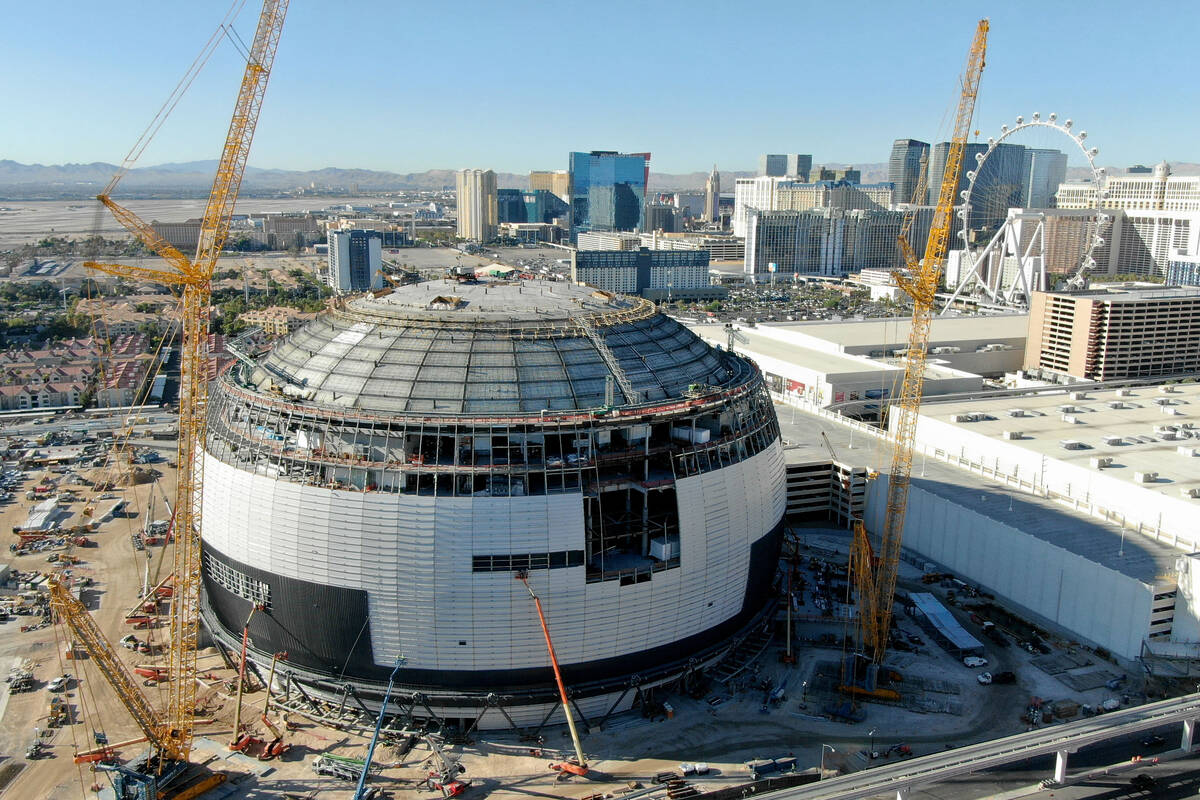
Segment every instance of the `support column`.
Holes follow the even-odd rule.
[[[1068,761],[1068,751],[1064,750],[1059,750],[1056,754],[1056,760],[1054,776],[1054,780],[1056,784],[1061,784],[1065,783]]]
[[[1193,740],[1195,732],[1197,719],[1185,719],[1183,725],[1181,743],[1180,748],[1186,752],[1190,752],[1193,748]]]

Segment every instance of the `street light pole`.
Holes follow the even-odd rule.
[[[825,768],[825,751],[827,747],[830,752],[836,752],[835,748],[827,744],[822,744],[820,767],[820,776],[823,780]]]
[[[869,747],[869,758],[873,759],[875,758],[874,741],[874,737],[877,731],[878,730],[874,728],[869,731],[870,742]]]

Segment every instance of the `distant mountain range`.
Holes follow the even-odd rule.
[[[346,193],[410,190],[436,190],[455,187],[455,170],[437,169],[414,173],[405,173],[332,167],[305,171],[251,168],[247,168],[243,184],[244,194],[275,193],[303,188],[326,189]],[[105,185],[117,169],[116,165],[102,162],[58,165],[23,164],[10,160],[0,160],[0,197],[27,199],[64,199],[90,197]],[[164,164],[131,170],[121,181],[122,195],[173,196],[207,193],[218,163],[214,160]],[[708,172],[681,174],[651,173],[651,191],[703,190]],[[497,172],[497,182],[501,188],[528,188],[528,174]],[[753,176],[753,172],[722,173],[722,180],[731,188],[735,178]]]
[[[329,167],[318,170],[298,171],[248,167],[243,183],[243,194],[275,194],[300,188],[346,193],[410,190],[437,190],[454,186],[454,170],[438,169],[415,173],[406,173]],[[68,199],[90,197],[104,186],[117,169],[116,165],[102,162],[57,165],[23,164],[10,160],[0,160],[0,199]],[[130,170],[121,183],[123,196],[156,197],[202,196],[208,192],[217,163],[213,160],[163,164]],[[651,173],[649,188],[653,191],[694,191],[703,189],[708,172],[698,171],[684,174]],[[883,181],[887,178],[887,163],[856,164],[864,183]],[[499,172],[497,176],[498,186],[506,188],[528,188],[528,175]],[[735,179],[755,175],[753,171],[722,171],[723,190],[730,191]],[[1200,175],[1200,163],[1172,164],[1173,173],[1179,175]],[[1067,179],[1080,179],[1088,176],[1087,169],[1070,168]],[[1124,174],[1124,167],[1111,167],[1108,174]]]

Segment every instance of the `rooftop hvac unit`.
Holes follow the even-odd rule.
[[[1200,488],[1180,488],[1180,492],[1181,496],[1189,498],[1200,498]]]
[[[1117,410],[1126,408],[1127,404],[1123,402],[1119,401],[1108,401],[1107,406],[1111,409]]]
[[[1073,400],[1084,400],[1088,399],[1086,392],[1078,391],[1080,392],[1071,392],[1069,397]]]
[[[1062,405],[1058,407],[1058,412],[1066,414],[1075,413],[1077,409],[1074,405]]]
[[[1071,414],[1063,414],[1061,419],[1064,423],[1071,424],[1077,424],[1079,421],[1075,415]]]
[[[1102,442],[1106,445],[1115,446],[1123,445],[1124,441],[1121,436],[1110,435],[1106,435],[1101,437]]]
[[[1163,385],[1158,387],[1158,391],[1161,393],[1166,394],[1176,393],[1178,391],[1175,386],[1171,385]]]
[[[1197,454],[1197,448],[1192,446],[1177,446],[1177,454],[1187,457],[1195,457]]]
[[[1116,390],[1116,397],[1128,397],[1132,396],[1132,390],[1127,388],[1120,388]]]
[[[1002,437],[1006,440],[1020,440],[1024,438],[1024,433],[1020,431],[1003,431]]]
[[[1168,430],[1162,432],[1159,434],[1162,440],[1167,441],[1173,441],[1179,439],[1178,434],[1174,431]]]
[[[1171,405],[1172,401],[1170,398],[1165,398],[1159,397],[1154,399],[1155,404],[1162,406],[1167,406]]]
[[[1103,469],[1111,466],[1113,462],[1113,457],[1094,457],[1090,459],[1090,467],[1097,469]]]
[[[1139,472],[1134,472],[1134,481],[1140,483],[1148,483],[1157,482],[1159,474],[1156,472]]]
[[[1070,450],[1079,450],[1084,448],[1084,444],[1082,442],[1075,440],[1063,440],[1059,442],[1061,449]]]
[[[1025,417],[1025,410],[1020,408],[1013,408],[1015,409],[1009,409],[1006,413],[1011,417]]]
[[[1180,413],[1179,409],[1173,406],[1162,406],[1161,409],[1162,413],[1166,415],[1179,415]]]
[[[956,414],[951,416],[951,421],[957,423],[964,423],[973,421],[973,415],[969,413],[964,413],[962,414]]]

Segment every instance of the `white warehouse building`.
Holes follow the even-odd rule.
[[[914,462],[904,530],[904,559],[927,571],[948,571],[969,584],[997,596],[1005,607],[1035,623],[1129,661],[1148,651],[1200,659],[1200,590],[1200,569],[1196,555],[1089,515],[1086,510],[1056,499],[1023,493],[1013,482],[994,478],[989,471],[941,461],[918,453]],[[874,480],[864,481],[864,520],[869,532],[881,530],[886,508],[888,446],[878,438],[850,432],[828,414],[801,413],[802,419],[781,418],[782,434],[790,441],[811,440],[824,430],[839,455],[856,469],[875,470]],[[853,477],[847,485],[859,485]]]
[[[1200,549],[1200,384],[1183,384],[1166,387],[1144,386],[1083,392],[1056,392],[960,402],[930,403],[923,407],[917,428],[916,449],[933,457],[983,464],[990,471],[1036,485],[1038,491],[1064,497],[1093,515],[1190,553]]]
[[[819,406],[864,401],[868,411],[874,410],[880,401],[897,395],[904,371],[902,364],[842,352],[827,342],[811,337],[792,327],[761,325],[753,328],[737,328],[737,334],[745,340],[734,344],[735,351],[749,356],[763,371],[769,389],[777,399],[796,405]],[[925,381],[925,393],[931,395],[977,391],[983,387],[980,375],[956,369],[943,362],[935,355],[928,360]],[[691,330],[712,344],[726,346],[728,333],[722,324],[690,325]]]

